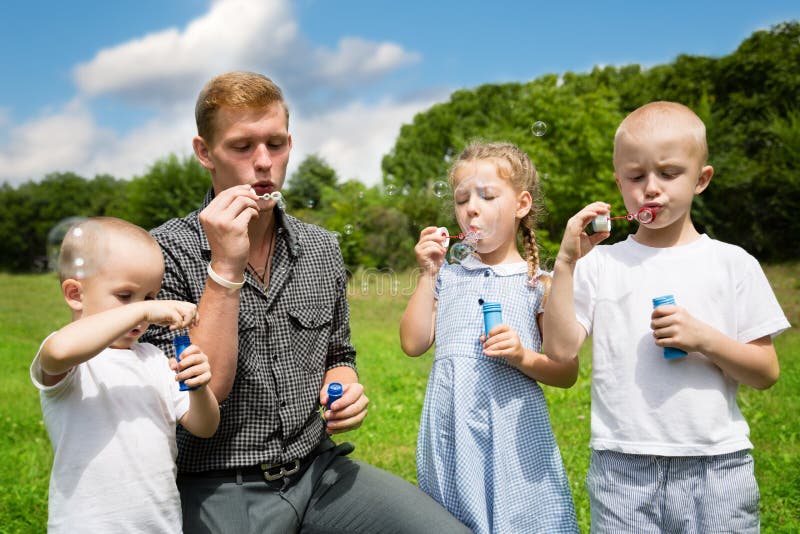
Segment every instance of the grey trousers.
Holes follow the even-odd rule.
[[[336,446],[329,440],[331,447],[318,455],[299,479],[267,482],[252,476],[244,480],[178,476],[183,512],[183,529],[187,534],[306,533],[414,533],[466,533],[471,532],[429,496],[405,480],[367,464],[344,456],[354,449],[349,442]]]

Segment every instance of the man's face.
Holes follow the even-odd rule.
[[[237,108],[223,107],[219,109],[215,118],[215,135],[211,145],[201,138],[195,138],[195,150],[201,163],[211,172],[213,185],[216,194],[232,186],[244,184],[251,185],[258,196],[280,190],[284,184],[292,141],[287,126],[287,120],[283,106],[276,102],[266,108]]]

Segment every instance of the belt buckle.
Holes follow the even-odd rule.
[[[266,464],[261,464],[260,467],[262,469],[265,480],[270,481],[274,481],[298,472],[300,468],[300,463],[299,459],[295,459],[282,464],[274,464],[270,465]]]

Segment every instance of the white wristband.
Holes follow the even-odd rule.
[[[207,273],[210,278],[219,285],[228,289],[240,289],[244,284],[244,279],[240,282],[232,282],[227,280],[223,278],[215,272],[209,262],[207,270]]]

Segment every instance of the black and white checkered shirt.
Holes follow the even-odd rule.
[[[346,297],[347,280],[340,249],[334,236],[323,229],[300,221],[276,209],[277,232],[269,284],[266,294],[256,279],[248,271],[240,295],[238,364],[231,394],[220,404],[221,420],[216,435],[207,439],[198,438],[178,427],[178,467],[180,472],[193,472],[289,461],[307,456],[326,435],[318,409],[318,397],[325,370],[344,365],[355,368],[355,351],[350,342],[349,309]],[[208,241],[199,221],[199,214],[213,198],[213,190],[208,193],[200,209],[183,218],[170,220],[152,231],[163,251],[167,268],[159,298],[199,302],[207,279],[206,269],[211,256]],[[177,334],[165,328],[151,327],[141,339],[161,347],[167,355],[173,355],[172,338]]]

